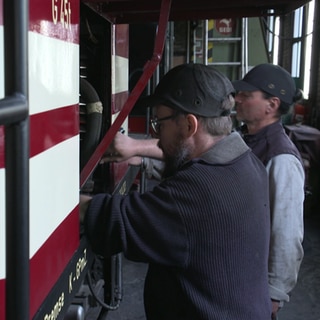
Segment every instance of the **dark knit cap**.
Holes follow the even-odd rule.
[[[290,73],[281,67],[277,65],[267,63],[258,65],[252,69],[245,75],[243,79],[238,81],[234,81],[233,84],[234,88],[238,91],[263,91],[275,97],[277,97],[283,102],[290,105],[295,102],[295,98],[297,91],[295,83]]]
[[[154,94],[146,98],[146,104],[151,107],[162,104],[166,106],[186,112],[205,117],[218,117],[227,115],[230,110],[223,110],[222,103],[230,94],[234,94],[234,88],[228,78],[214,68],[201,64],[190,63],[177,66],[169,71],[161,80],[155,90]]]

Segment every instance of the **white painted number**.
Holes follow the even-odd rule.
[[[63,27],[67,29],[71,29],[71,5],[69,1],[70,0],[52,0],[52,15],[53,23],[56,24],[59,22],[61,23]]]

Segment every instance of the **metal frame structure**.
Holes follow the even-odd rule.
[[[169,20],[202,20],[214,18],[237,17],[247,17],[268,15],[269,9],[273,9],[275,15],[282,15],[290,12],[308,2],[308,0],[265,0],[261,1],[249,0],[240,1],[236,0],[223,1],[215,0],[173,0],[169,15]],[[147,21],[157,21],[159,16],[161,4],[162,0],[107,0],[84,0],[83,2],[92,8],[112,23],[125,23]]]
[[[24,320],[30,312],[29,291],[30,293],[29,266],[29,121],[28,78],[28,38],[29,0],[3,0],[4,14],[5,74],[5,96],[0,102],[0,124],[5,126],[6,226],[6,319]],[[208,19],[229,16],[260,16],[267,15],[270,8],[274,9],[273,15],[283,15],[308,2],[308,0],[257,1],[251,0],[242,1],[232,0],[223,2],[214,0],[155,0],[83,0],[82,2],[93,9],[110,22],[119,24],[140,21],[159,21],[157,35],[152,58],[145,66],[144,71],[117,118],[101,141],[97,148],[81,172],[80,179],[80,187],[84,184],[98,163],[104,152],[111,142],[155,71],[161,60],[165,42],[168,21],[175,20]]]

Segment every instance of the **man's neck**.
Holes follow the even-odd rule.
[[[225,137],[227,135],[216,136],[214,137],[208,134],[205,136],[201,136],[201,138],[196,139],[194,143],[194,150],[193,157],[199,157],[210,149],[217,143]]]
[[[275,118],[271,119],[266,119],[262,121],[256,122],[246,123],[248,131],[248,134],[255,134],[262,129],[269,125],[274,123],[278,121],[278,119],[274,119]]]

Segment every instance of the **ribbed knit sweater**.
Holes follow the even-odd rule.
[[[219,142],[208,152],[201,157],[188,162],[172,177],[162,182],[151,191],[141,194],[134,192],[126,196],[97,195],[92,200],[86,215],[85,225],[88,238],[97,253],[110,255],[122,251],[128,259],[149,263],[149,268],[145,283],[144,299],[147,319],[238,320],[270,320],[271,311],[267,277],[267,262],[269,242],[269,207],[267,174],[263,165],[251,152],[237,133],[233,133]]]

